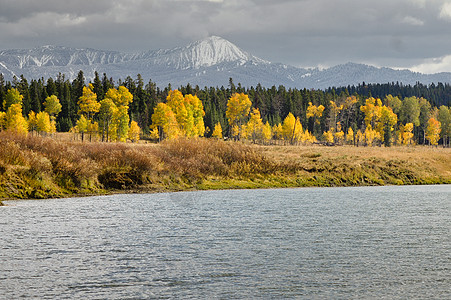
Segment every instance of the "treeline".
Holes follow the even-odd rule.
[[[438,107],[442,105],[449,106],[451,105],[451,85],[447,83],[431,83],[429,86],[418,82],[414,85],[406,85],[396,82],[381,84],[367,84],[363,83],[356,86],[339,87],[335,89],[336,93],[340,93],[346,91],[352,94],[358,94],[364,97],[369,97],[384,98],[385,96],[390,94],[398,97],[402,99],[406,97],[410,97],[415,96],[415,97],[428,99],[432,106]],[[327,92],[332,92],[332,88],[328,88]]]
[[[140,74],[134,79],[130,77],[116,82],[105,74],[101,78],[97,72],[92,82],[87,82],[81,70],[72,82],[61,73],[56,78],[28,80],[22,76],[6,82],[0,73],[0,103],[7,101],[9,91],[16,89],[21,96],[21,113],[24,118],[47,110],[51,128],[55,131],[66,132],[72,130],[95,132],[101,135],[103,140],[125,140],[133,122],[135,135],[140,127],[143,137],[163,138],[168,132],[163,131],[164,120],[155,118],[156,112],[161,115],[173,113],[179,127],[192,125],[182,125],[184,115],[177,115],[178,102],[191,107],[186,113],[196,114],[197,126],[205,129],[190,130],[198,135],[249,139],[256,142],[278,140],[291,143],[320,141],[328,143],[365,145],[416,144],[436,144],[439,140],[445,145],[449,145],[450,127],[450,115],[449,104],[451,96],[451,89],[448,84],[404,86],[399,83],[350,86],[325,90],[293,89],[282,86],[267,88],[260,86],[245,88],[230,79],[227,87],[202,87],[189,85],[176,87],[181,95],[172,93],[173,87],[160,88],[152,81],[145,83]],[[250,105],[246,115],[232,121],[228,114],[229,102],[237,95],[244,95],[249,99]],[[80,107],[81,100],[91,92],[99,103],[99,107],[91,112]],[[49,97],[55,95],[62,106],[57,114],[48,107]],[[110,103],[104,102],[103,116],[100,112],[100,101],[108,99]],[[5,116],[10,105],[2,105],[0,111]],[[104,117],[112,106],[111,119]],[[199,120],[200,107],[202,107],[202,127]],[[120,101],[121,93],[130,99]],[[252,132],[253,128],[259,128],[260,133]],[[158,105],[169,103],[168,107]],[[112,138],[108,136],[109,132],[113,134]],[[180,131],[187,133],[187,128]]]

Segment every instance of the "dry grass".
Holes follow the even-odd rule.
[[[271,160],[281,163],[296,165],[298,169],[310,172],[318,172],[324,175],[333,175],[343,178],[352,178],[352,173],[373,177],[368,179],[375,179],[375,183],[386,184],[411,184],[451,182],[451,149],[421,146],[409,147],[355,147],[349,146],[329,147],[314,145],[316,146],[271,146],[261,147],[264,154]],[[358,181],[352,184],[359,184]]]
[[[221,188],[305,186],[371,185],[378,184],[404,184],[451,183],[451,149],[423,147],[403,147],[383,148],[304,146],[267,146],[245,145],[241,143],[202,139],[182,139],[156,144],[135,144],[88,142],[83,143],[71,140],[68,136],[53,138],[47,138],[32,136],[19,136],[6,132],[0,132],[0,198],[34,198],[59,197],[74,194],[95,194],[118,190],[123,191],[158,191]]]

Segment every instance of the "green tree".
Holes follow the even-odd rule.
[[[443,105],[439,107],[438,116],[438,120],[441,124],[441,136],[443,140],[443,146],[445,147],[450,145],[451,127],[451,113],[450,108],[447,107]]]
[[[384,144],[387,147],[391,146],[392,140],[392,132],[394,129],[394,127],[397,123],[397,115],[393,112],[391,108],[384,105],[384,106],[381,107],[380,117],[380,121],[377,128],[376,129],[379,133]]]
[[[426,99],[420,97],[419,102],[420,109],[419,120],[419,127],[423,136],[423,142],[421,143],[425,144],[426,134],[426,130],[428,125],[428,121],[432,115],[432,108],[430,104]]]
[[[406,97],[403,101],[400,114],[400,121],[405,124],[408,123],[413,123],[415,127],[420,125],[419,115],[420,117],[420,107],[419,100],[417,97],[413,96],[414,97]]]
[[[108,98],[106,98],[101,101],[100,102],[100,106],[101,105],[99,110],[100,120],[102,131],[102,141],[104,141],[108,142],[109,138],[110,126],[117,111],[117,108],[112,99]]]
[[[117,109],[115,114],[113,118],[113,121],[116,125],[117,132],[116,139],[118,141],[125,142],[128,136],[129,128],[129,124],[130,120],[128,112],[128,107],[126,106],[119,106]]]
[[[402,101],[398,98],[400,97],[394,97],[390,94],[384,98],[384,102],[387,107],[390,107],[395,114],[399,115],[400,112],[402,108]]]
[[[37,120],[36,115],[34,111],[30,111],[30,113],[28,115],[28,130],[32,132],[32,135],[34,131],[37,131]]]
[[[4,111],[7,111],[12,104],[20,104],[22,107],[22,103],[23,97],[19,92],[17,89],[13,88],[12,89],[8,89],[8,91],[4,100],[3,101],[3,107]]]
[[[44,104],[45,108],[45,112],[47,112],[52,119],[53,117],[53,119],[60,113],[62,109],[62,105],[60,103],[59,99],[54,95],[53,95],[46,98]]]

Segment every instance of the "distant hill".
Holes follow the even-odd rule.
[[[187,84],[203,86],[215,86],[228,85],[229,77],[245,86],[254,86],[258,84],[268,87],[282,85],[287,87],[323,89],[330,87],[357,85],[363,82],[370,83],[379,83],[398,82],[412,85],[418,82],[425,84],[441,82],[446,83],[451,83],[451,73],[424,74],[412,72],[408,70],[396,70],[388,68],[378,68],[362,64],[349,63],[325,69],[307,69],[266,61],[242,50],[231,42],[219,37],[214,36],[192,43],[184,47],[135,53],[127,53],[89,49],[82,49],[53,46],[45,46],[27,50],[21,49],[0,51],[0,71],[4,76],[6,80],[12,80],[13,76],[23,75],[28,79],[56,77],[60,72],[72,81],[81,69],[88,79],[93,79],[95,70],[101,75],[105,73],[116,80],[120,78],[124,79],[128,76],[135,78],[137,74],[141,74],[144,79],[150,79],[162,88],[170,83],[174,87]]]

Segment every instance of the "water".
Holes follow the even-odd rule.
[[[451,299],[451,185],[437,186],[368,187],[350,188],[322,188],[189,192],[166,194],[122,195],[35,201],[8,201],[6,207],[0,207],[0,299],[32,298],[37,299],[138,299],[161,298],[355,298]]]

